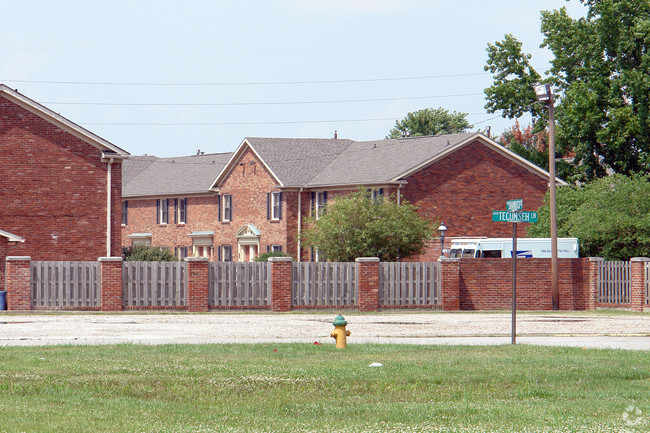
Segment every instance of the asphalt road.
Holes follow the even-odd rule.
[[[202,314],[174,313],[53,313],[32,312],[25,314],[0,312],[0,346],[68,345],[133,343],[137,344],[302,342],[307,343],[335,344],[329,334],[333,329],[332,322],[339,311],[271,313],[252,312],[243,313],[217,312]],[[343,312],[351,334],[347,343],[424,344],[497,345],[511,343],[511,314],[475,312],[461,313],[427,312],[396,312],[362,313],[351,311]],[[558,312],[554,313],[518,313],[516,327],[518,344],[526,344],[638,350],[650,350],[650,314],[614,315]]]

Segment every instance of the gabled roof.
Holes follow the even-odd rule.
[[[123,162],[122,171],[123,184],[122,189],[122,196],[126,198],[131,197],[203,194],[208,192],[216,172],[220,172],[230,158],[231,153],[199,155],[167,158],[160,158],[153,156],[132,156]]]
[[[257,137],[245,138],[218,175],[210,187],[216,188],[227,176],[246,149],[251,149],[260,159],[281,187],[302,187],[311,188],[398,183],[411,174],[472,142],[477,141],[541,177],[548,179],[549,173],[479,133],[461,133],[444,135],[358,142],[345,139],[317,139],[261,138]],[[564,184],[562,180],[556,178],[557,183]]]
[[[129,156],[128,152],[124,150],[69,120],[55,112],[3,84],[0,84],[0,96],[10,101],[41,118],[102,151],[109,153],[111,157],[118,158],[125,158]]]
[[[8,241],[13,242],[24,242],[25,240],[24,238],[2,230],[0,230],[0,236],[7,238]]]

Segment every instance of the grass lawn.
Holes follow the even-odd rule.
[[[251,345],[82,346],[0,347],[0,431],[91,432],[430,432],[650,432],[650,353],[639,351],[595,350],[526,346],[469,347],[390,345],[351,345],[345,350],[337,350],[331,345],[285,344]],[[382,363],[383,367],[368,367],[373,362]]]

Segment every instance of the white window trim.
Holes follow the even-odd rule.
[[[187,212],[186,199],[184,198],[178,198],[177,201],[178,205],[176,210],[177,212],[177,216],[178,224],[186,224],[187,222]],[[181,207],[183,208],[183,212],[181,212]],[[180,218],[183,214],[184,218]]]
[[[230,194],[224,194],[223,193],[221,203],[222,201],[222,221],[225,222],[230,222],[232,217],[232,195]],[[227,219],[226,217],[226,209],[230,210],[229,211],[229,215]]]
[[[317,191],[315,195],[315,204],[314,208],[315,212],[315,218],[318,219],[325,213],[325,210],[327,203],[325,199],[325,191]]]
[[[271,195],[271,220],[275,221],[279,221],[280,219],[281,209],[282,203],[280,199],[282,193],[278,192],[272,192]],[[277,201],[277,210],[276,207],[276,199]]]
[[[160,226],[161,225],[167,225],[169,222],[169,199],[159,199],[159,215],[158,217]]]

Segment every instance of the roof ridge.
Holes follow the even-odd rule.
[[[356,141],[351,139],[342,139],[344,140],[348,140],[349,142],[346,147],[339,152],[338,153],[328,164],[323,167],[323,169],[316,173],[308,179],[305,183],[306,186],[321,173],[326,170],[345,152],[354,144],[358,143],[360,143]],[[335,138],[332,138],[328,140],[339,140],[338,138],[334,139]]]

